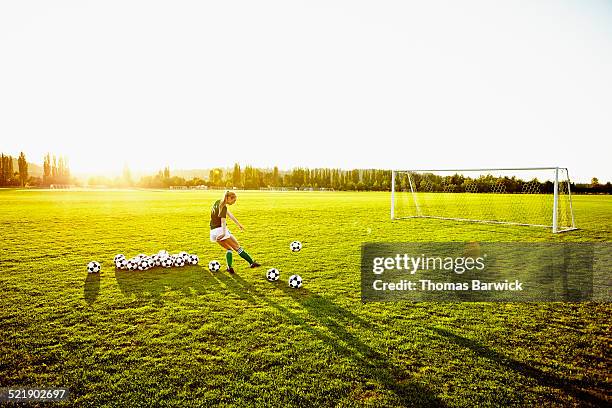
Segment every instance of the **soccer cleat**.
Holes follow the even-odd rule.
[[[235,273],[234,269],[232,267],[228,267],[227,270],[228,273],[233,274]]]
[[[256,262],[254,262],[249,266],[252,268],[260,267],[261,265]]]

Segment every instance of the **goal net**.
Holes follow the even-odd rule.
[[[416,218],[427,218],[546,227],[551,228],[553,233],[568,231],[576,229],[571,199],[570,182],[567,168],[522,168],[518,169],[420,170],[392,171],[391,219]]]

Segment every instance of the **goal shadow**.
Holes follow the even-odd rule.
[[[496,365],[503,367],[516,373],[533,379],[540,385],[559,389],[579,400],[581,405],[600,406],[608,406],[607,400],[591,392],[594,386],[598,386],[601,393],[605,393],[607,385],[583,380],[576,380],[566,379],[554,374],[548,373],[529,364],[515,360],[476,341],[456,334],[446,329],[437,327],[428,328],[438,336],[463,348],[469,349],[477,355],[491,361]]]

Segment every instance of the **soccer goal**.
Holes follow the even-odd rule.
[[[551,228],[553,233],[577,230],[573,213],[569,174],[567,168],[549,167],[545,168],[488,169],[436,170],[414,170],[392,171],[391,206],[391,219],[418,218],[425,218],[544,227]]]

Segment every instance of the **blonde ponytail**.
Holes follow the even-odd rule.
[[[229,197],[237,195],[233,192],[229,190],[226,190],[226,191],[223,198],[220,203],[219,208],[219,214],[220,216],[221,212],[226,205],[227,199]]]

